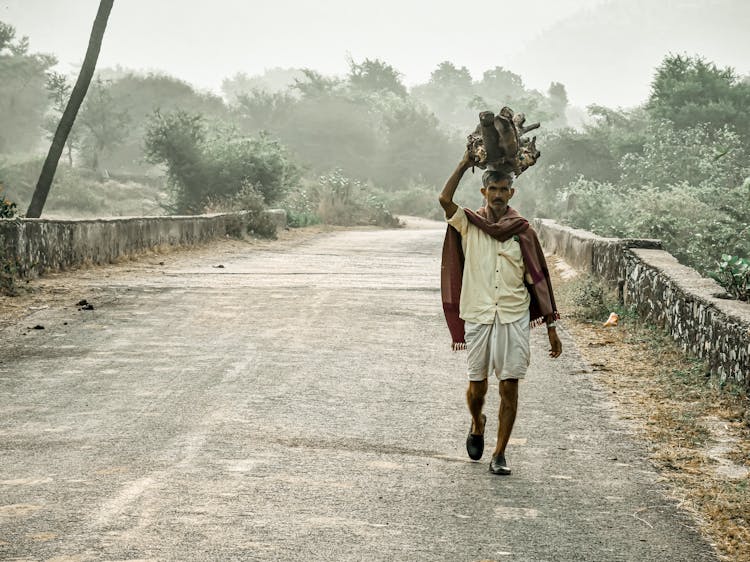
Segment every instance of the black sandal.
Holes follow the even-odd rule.
[[[494,474],[501,475],[511,475],[511,470],[508,466],[504,454],[500,454],[502,455],[493,456],[490,464],[489,471]]]
[[[472,460],[480,460],[482,456],[484,447],[484,434],[479,435],[471,433],[471,428],[466,440],[466,447],[468,455]],[[486,428],[486,415],[482,414],[483,424]]]

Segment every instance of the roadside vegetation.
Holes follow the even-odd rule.
[[[707,366],[703,361],[685,355],[671,338],[662,331],[639,321],[637,315],[619,305],[615,294],[607,287],[591,277],[580,275],[574,278],[562,279],[559,271],[553,271],[556,291],[566,330],[570,332],[586,362],[592,366],[594,380],[607,390],[613,402],[617,404],[619,416],[638,431],[650,448],[650,457],[663,479],[670,484],[670,493],[680,506],[692,514],[703,534],[717,549],[723,559],[738,562],[750,562],[750,485],[750,400],[745,390],[738,385],[725,387],[709,376]],[[620,314],[618,326],[604,327],[603,322],[612,311]]]
[[[224,80],[223,97],[199,91],[175,77],[161,74],[142,74],[118,67],[98,70],[68,141],[45,210],[46,215],[84,216],[198,212],[236,208],[238,201],[287,208],[292,226],[318,223],[396,225],[395,213],[438,217],[434,194],[462,154],[466,133],[481,105],[519,104],[546,122],[563,124],[567,101],[563,84],[553,84],[545,94],[525,88],[520,76],[498,66],[474,81],[466,69],[445,61],[437,65],[427,83],[407,90],[397,69],[379,59],[349,60],[349,71],[343,76],[325,76],[312,69],[271,69],[262,76],[235,75]],[[54,131],[71,90],[72,78],[53,71],[55,57],[30,51],[27,38],[18,38],[12,26],[0,24],[0,180],[22,214],[28,205],[41,166],[43,149]]]
[[[199,91],[177,78],[162,74],[142,74],[118,67],[99,70],[69,139],[45,212],[55,215],[79,216],[198,212],[235,208],[240,199],[256,206],[284,206],[294,227],[317,223],[394,225],[396,213],[441,219],[435,196],[459,159],[479,111],[508,105],[543,123],[537,138],[543,157],[518,183],[515,203],[524,215],[548,217],[607,236],[658,238],[682,262],[718,279],[732,296],[743,298],[750,290],[736,271],[750,254],[750,79],[697,56],[670,53],[654,71],[651,92],[641,106],[627,109],[590,106],[585,111],[570,106],[564,84],[552,82],[545,93],[526,87],[521,76],[498,65],[477,76],[447,60],[437,65],[426,82],[407,89],[398,70],[380,59],[349,60],[349,71],[343,76],[326,76],[312,69],[271,69],[256,77],[239,73],[223,81],[222,96]],[[26,209],[42,162],[41,151],[53,132],[71,89],[71,77],[54,72],[53,55],[30,52],[28,38],[17,38],[14,27],[0,23],[0,182],[21,213]],[[467,206],[480,206],[478,175],[459,194]]]
[[[567,128],[541,133],[542,162],[524,176],[518,203],[528,215],[549,217],[606,236],[662,239],[666,249],[682,262],[707,275],[718,271],[723,254],[740,258],[750,257],[750,81],[729,68],[720,68],[698,56],[668,55],[654,73],[650,98],[642,106],[627,110],[589,107],[591,120],[580,129]],[[740,292],[729,287],[739,279],[722,276],[721,283],[735,295],[747,291],[747,284]]]

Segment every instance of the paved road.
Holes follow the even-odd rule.
[[[442,226],[434,223],[428,228],[387,231],[355,231],[321,235],[295,247],[247,251],[221,256],[222,269],[185,251],[150,276],[116,272],[92,282],[95,311],[79,311],[71,305],[82,295],[61,295],[61,303],[4,330],[0,372],[0,560],[99,560],[512,560],[517,561],[706,560],[715,558],[664,491],[604,393],[594,386],[566,336],[567,353],[555,363],[545,356],[544,330],[533,330],[534,361],[527,381],[522,384],[520,413],[508,457],[514,472],[509,478],[489,475],[487,455],[480,464],[467,461],[463,445],[469,421],[463,400],[463,354],[452,354],[440,309],[438,278]],[[495,382],[488,407],[490,421],[497,404]],[[25,330],[38,322],[46,330]]]

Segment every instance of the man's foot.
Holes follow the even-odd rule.
[[[469,457],[473,460],[478,460],[482,457],[484,446],[484,438],[483,434],[476,434],[472,433],[471,428],[466,440],[466,447]],[[482,432],[484,431],[484,427],[486,424],[486,416],[482,413]],[[472,423],[472,430],[473,428],[473,421]]]
[[[492,457],[490,464],[489,471],[494,474],[501,475],[510,475],[511,471],[506,462],[504,454],[500,454]]]

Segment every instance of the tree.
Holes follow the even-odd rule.
[[[257,89],[246,95],[240,95],[232,108],[232,122],[245,134],[254,135],[264,130],[279,139],[310,172],[324,174],[337,167],[348,177],[389,190],[401,189],[418,182],[434,184],[451,171],[442,167],[451,159],[451,154],[459,154],[465,141],[446,134],[434,114],[412,98],[402,88],[398,72],[384,61],[367,59],[359,64],[350,60],[351,70],[345,82],[307,70],[290,92],[269,92]]]
[[[435,115],[422,106],[409,99],[397,98],[390,103],[384,103],[377,107],[382,117],[384,137],[378,146],[377,163],[373,170],[372,179],[388,191],[402,189],[411,184],[438,185],[449,174],[457,154],[461,153],[465,144],[465,137],[452,138],[447,135]]]
[[[345,174],[351,177],[365,180],[371,177],[377,165],[373,157],[382,139],[381,132],[378,128],[378,116],[370,110],[367,102],[361,99],[354,99],[345,92],[303,98],[290,107],[288,116],[280,126],[278,136],[282,142],[308,163],[314,171],[323,173],[334,167],[342,168]]]
[[[474,105],[476,101],[476,94],[470,73],[466,67],[457,67],[449,61],[442,61],[431,74],[430,79],[426,84],[417,86],[412,89],[412,94],[434,112],[443,123],[461,131],[472,129],[478,118]]]
[[[346,174],[358,179],[368,179],[377,163],[372,156],[376,153],[379,139],[378,118],[370,107],[382,94],[372,97],[353,93],[342,80],[305,69],[303,73],[304,78],[296,80],[289,93],[270,93],[256,91],[247,96],[243,96],[233,109],[237,118],[235,122],[245,134],[256,134],[261,130],[266,130],[279,139],[315,172],[324,173],[335,167],[341,167]]]
[[[651,92],[646,108],[656,117],[672,121],[680,129],[688,128],[700,123],[707,123],[717,129],[727,125],[731,126],[745,137],[745,143],[750,139],[750,84],[740,79],[731,67],[721,68],[699,56],[673,55],[666,56],[658,68],[651,85]]]
[[[470,89],[472,85],[472,78],[468,69],[464,67],[457,68],[454,64],[448,61],[442,61],[438,66],[431,74],[430,83],[435,86],[462,91]]]
[[[30,53],[28,39],[24,37],[19,40],[15,39],[16,31],[13,26],[0,22],[0,153],[18,153],[34,149],[39,141],[39,133],[44,124],[45,113],[49,103],[45,89],[46,71],[57,63],[51,55]]]
[[[550,130],[544,127],[539,134],[538,146],[542,152],[541,163],[523,174],[523,189],[518,189],[515,202],[527,214],[558,217],[561,205],[560,196],[567,186],[581,177],[598,184],[617,185],[622,173],[618,163],[628,154],[641,154],[648,137],[648,116],[643,108],[628,111],[614,110],[599,106],[590,106],[589,112],[595,120],[580,130],[564,128]],[[573,205],[572,198],[564,204]]]
[[[48,96],[52,103],[52,110],[53,114],[46,120],[45,127],[50,134],[50,139],[54,136],[57,126],[67,104],[72,87],[70,85],[66,76],[56,72],[52,71],[47,74],[46,88]],[[66,142],[68,162],[70,167],[74,166],[72,154],[73,150],[77,145],[79,140],[76,128],[74,127],[68,136]]]
[[[14,27],[9,24],[0,21],[0,51],[10,46],[12,41],[15,37],[16,31]]]
[[[307,68],[300,71],[303,73],[304,79],[294,78],[294,84],[290,87],[299,93],[304,98],[312,98],[329,96],[337,92],[341,85],[341,80],[336,78],[326,77],[316,71]]]
[[[116,142],[117,150],[105,150],[99,155],[100,166],[114,173],[145,173],[150,166],[144,161],[143,140],[148,123],[154,111],[158,109],[163,113],[171,112],[180,109],[193,113],[200,113],[209,121],[219,121],[231,118],[228,109],[221,98],[211,93],[198,92],[190,84],[172,76],[159,73],[142,74],[126,69],[117,68],[97,70],[97,77],[113,76],[112,80],[105,80],[110,115],[117,113],[128,116],[127,125],[122,131],[126,135]],[[93,98],[94,81],[89,97]]]
[[[239,94],[236,104],[233,108],[233,112],[236,116],[243,130],[248,132],[267,131],[278,131],[284,128],[289,120],[290,113],[297,102],[296,98],[285,92],[268,92],[264,90],[255,89],[248,94]]]
[[[565,126],[567,122],[566,117],[566,110],[569,102],[567,92],[564,84],[557,82],[552,82],[549,87],[548,92],[549,103],[551,108],[555,115],[554,125],[559,126]]]
[[[202,115],[180,111],[164,114],[156,111],[148,125],[145,141],[146,155],[152,163],[165,165],[173,195],[174,205],[168,210],[179,213],[200,213],[211,200],[228,200],[249,187],[261,194],[266,204],[277,202],[287,190],[297,185],[299,181],[299,170],[289,159],[285,149],[280,143],[262,134],[256,138],[249,138],[238,134],[236,130],[209,129]]]
[[[371,93],[375,93],[390,92],[400,97],[406,97],[407,91],[401,80],[401,74],[392,66],[379,59],[370,60],[366,58],[362,63],[357,63],[350,57],[349,62],[350,69],[348,76],[349,82],[353,89],[364,92]]]
[[[174,113],[164,114],[157,110],[148,124],[144,144],[147,159],[152,163],[165,165],[170,186],[173,190],[174,206],[169,210],[177,213],[198,212],[200,205],[204,203],[207,178],[203,164],[203,147],[206,141],[207,132],[203,118],[200,114],[190,114],[183,111],[178,111]]]
[[[82,142],[87,147],[88,164],[104,178],[107,174],[101,160],[105,152],[110,151],[125,140],[128,134],[128,128],[131,118],[126,110],[122,110],[115,104],[110,91],[111,85],[97,77],[91,85],[86,99],[81,110],[79,119]]]
[[[716,129],[707,124],[697,124],[687,129],[676,129],[672,123],[667,121],[657,121],[648,125],[645,137],[646,141],[641,152],[625,154],[618,163],[621,171],[620,184],[623,188],[639,189],[646,182],[663,187],[681,182],[703,187],[701,193],[711,193],[711,198],[718,202],[714,192],[730,190],[740,184],[750,173],[747,153],[742,150],[742,143],[737,133],[727,127]]]
[[[241,95],[248,95],[255,90],[259,90],[269,93],[274,93],[286,91],[294,84],[295,79],[304,79],[304,75],[301,70],[294,68],[286,68],[274,67],[276,68],[267,69],[263,74],[250,76],[242,72],[236,74],[230,78],[225,78],[222,82],[221,89],[225,99],[231,104],[236,103]]]
[[[31,218],[38,218],[41,214],[53,180],[58,163],[77,115],[85,96],[94,73],[108,19],[114,0],[101,0],[97,14],[93,25],[87,50],[79,75],[52,141],[50,149],[46,158],[29,207],[26,215]]]
[[[479,95],[493,101],[500,101],[502,105],[511,105],[510,101],[519,98],[525,94],[525,88],[521,76],[499,66],[496,67],[483,73],[482,80],[478,83],[477,88]],[[501,100],[509,100],[504,102]]]

